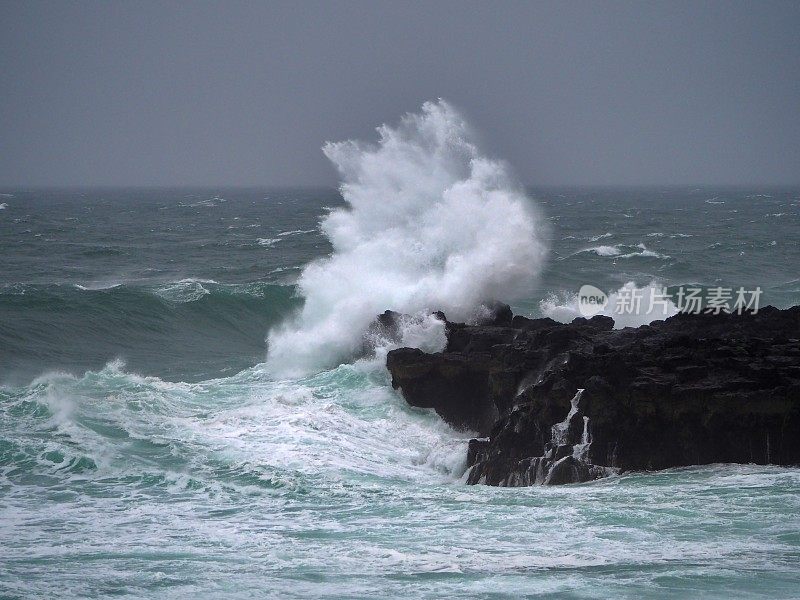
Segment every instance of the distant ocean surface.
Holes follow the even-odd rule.
[[[22,191],[4,194],[0,222],[0,382],[22,385],[51,368],[76,373],[99,370],[111,360],[122,359],[129,370],[170,380],[194,382],[232,375],[264,361],[266,331],[286,318],[303,303],[294,285],[302,265],[331,251],[331,244],[319,230],[319,219],[344,201],[333,189],[294,190]],[[548,223],[549,255],[533,296],[513,302],[515,312],[540,316],[549,308],[567,305],[582,284],[592,284],[610,293],[630,281],[641,287],[651,284],[762,288],[761,304],[784,308],[800,303],[800,189],[607,189],[529,189]]]
[[[297,377],[277,376],[266,367],[267,334],[304,304],[296,283],[304,265],[333,251],[319,220],[344,202],[337,191],[326,189],[230,190],[2,190],[0,218],[0,597],[346,597],[537,596],[572,598],[797,597],[800,589],[800,469],[719,465],[614,477],[583,485],[505,489],[463,484],[468,433],[453,432],[431,413],[410,408],[390,386],[380,361],[348,361]],[[627,283],[762,288],[761,304],[785,307],[800,303],[800,189],[528,189],[540,212],[549,250],[532,295],[513,301],[515,312],[540,316],[568,308],[581,284],[590,283],[610,293]]]

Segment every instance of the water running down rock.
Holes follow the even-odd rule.
[[[444,352],[429,354],[407,347],[388,352],[387,363],[394,384],[412,406],[430,407],[454,427],[474,430],[484,437],[471,440],[468,453],[469,483],[508,486],[581,482],[601,477],[613,471],[648,470],[715,463],[800,464],[800,306],[784,310],[768,307],[753,315],[680,315],[637,328],[614,330],[611,317],[580,318],[565,326],[549,319],[510,318],[505,309],[496,320],[477,325],[446,322],[448,342]]]

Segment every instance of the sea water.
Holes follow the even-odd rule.
[[[375,145],[332,145],[325,149],[342,173],[343,189],[1,190],[0,238],[0,597],[441,597],[517,597],[521,595],[573,598],[796,597],[800,588],[800,470],[769,466],[711,465],[649,473],[630,473],[580,485],[505,489],[465,485],[467,432],[452,431],[432,412],[410,408],[390,385],[381,347],[375,356],[356,357],[363,330],[376,312],[444,310],[456,318],[470,318],[474,303],[490,296],[511,301],[516,313],[570,320],[575,314],[575,292],[586,283],[611,293],[632,282],[637,288],[684,285],[762,288],[761,303],[785,307],[800,303],[800,189],[752,188],[524,189],[506,164],[481,157],[458,116],[440,104],[385,130]],[[420,319],[404,331],[405,342],[435,350],[443,341],[436,324]]]

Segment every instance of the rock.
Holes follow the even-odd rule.
[[[488,401],[487,376],[474,356],[468,357],[456,353],[448,355],[438,354],[428,355],[417,349],[403,348],[391,351],[387,357],[387,366],[392,374],[392,386],[399,387],[401,380],[404,397],[411,406],[436,409],[437,414],[454,427],[460,429],[467,429],[481,433],[487,433],[498,418],[497,409]]]
[[[413,317],[391,310],[386,310],[385,312],[377,316],[368,327],[362,338],[361,351],[357,353],[357,357],[373,356],[377,347],[389,345],[397,345],[402,341],[404,325],[420,324],[424,318],[420,315]],[[431,315],[447,324],[446,315],[441,311],[434,311]]]
[[[453,427],[474,431],[488,439],[471,441],[468,454],[469,482],[502,485],[560,484],[594,479],[613,471],[644,470],[713,463],[800,464],[800,306],[781,311],[770,306],[753,315],[679,315],[641,327],[613,330],[613,320],[601,316],[560,324],[548,319],[530,319],[505,313],[475,326],[447,322],[448,345],[442,353],[428,354],[408,348],[390,352],[386,361],[394,383],[411,405],[432,408]]]
[[[361,355],[366,356],[371,355],[374,351],[376,347],[383,343],[399,343],[401,339],[401,322],[403,318],[403,314],[390,310],[386,310],[385,312],[377,316],[368,328],[363,337]]]
[[[512,311],[509,305],[501,302],[492,302],[483,305],[480,307],[476,324],[486,326],[508,327],[512,325],[513,315]]]

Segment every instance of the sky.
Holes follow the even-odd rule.
[[[4,0],[0,5],[0,186],[244,186],[335,185],[337,175],[320,150],[324,142],[353,138],[375,140],[374,128],[439,97],[460,108],[479,134],[485,151],[510,163],[520,180],[531,185],[800,184],[800,2],[737,1],[603,2],[409,2],[148,2],[49,2]]]

